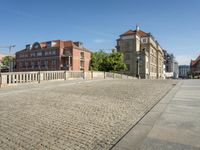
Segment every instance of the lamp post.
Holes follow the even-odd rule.
[[[9,48],[9,58],[10,56],[9,61],[9,72],[11,72],[11,59],[10,61],[11,57],[11,52],[12,48],[13,48],[17,45],[10,45]],[[13,68],[14,63],[13,59],[12,62],[12,66]],[[12,71],[13,71],[13,70],[12,69]]]
[[[71,61],[70,60],[71,56],[70,55],[68,56],[68,60],[69,72],[71,69]]]
[[[137,56],[137,78],[140,79],[140,71],[139,68],[140,70],[139,65],[140,56]]]
[[[0,89],[1,87],[2,81],[1,68],[1,59],[0,61]]]
[[[2,65],[1,67],[2,63],[0,59],[0,79],[1,77],[1,73]]]

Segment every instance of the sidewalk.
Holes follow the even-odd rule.
[[[200,80],[184,80],[183,83],[176,86],[166,96],[134,127],[112,150],[139,150],[137,149],[144,150],[200,150]]]

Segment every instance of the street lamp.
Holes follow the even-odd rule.
[[[137,56],[137,78],[140,79],[140,75],[139,64],[140,56]]]
[[[1,67],[2,63],[0,59],[0,76],[1,74]]]
[[[0,89],[1,87],[2,81],[1,68],[1,59],[0,61]]]
[[[10,56],[9,61],[9,72],[11,72],[11,59],[10,61],[11,57],[11,52],[12,48],[13,48],[17,45],[10,45],[9,48],[9,58]],[[12,69],[14,65],[14,60],[12,60]],[[13,69],[12,70],[13,72]]]

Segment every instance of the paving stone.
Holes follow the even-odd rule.
[[[102,80],[91,82],[86,82],[82,81],[78,84],[68,84],[68,82],[62,82],[46,83],[38,85],[30,85],[15,87],[11,87],[6,89],[0,90],[0,149],[52,149],[50,150],[62,149],[73,150],[108,149],[118,141],[141,117],[171,89],[174,81],[166,80],[122,80],[117,79],[113,80]]]

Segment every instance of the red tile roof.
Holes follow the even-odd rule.
[[[195,59],[197,60],[191,60],[191,64],[192,66],[199,62],[200,60],[200,55]]]
[[[120,36],[124,36],[129,35],[137,34],[141,36],[147,36],[149,34],[141,30],[136,31],[138,30],[128,30],[128,31],[120,35]]]
[[[75,46],[72,41],[56,40],[51,40],[53,41],[50,41],[55,43],[56,44],[52,46],[54,47],[64,47]],[[41,47],[41,48],[45,48],[47,46],[47,42],[41,42],[39,43]]]
[[[54,40],[50,41],[55,43],[56,44],[51,47],[72,47],[82,50],[89,52],[91,52],[89,50],[85,48],[81,48],[74,44],[74,42],[72,41],[56,40]],[[39,42],[41,48],[46,48],[48,40],[47,42]],[[21,52],[26,51],[26,49],[22,49],[24,50],[18,51]]]

